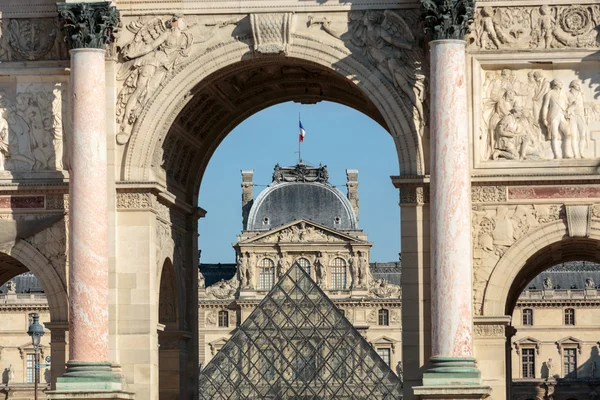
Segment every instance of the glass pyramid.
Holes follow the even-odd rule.
[[[291,267],[251,314],[235,332],[230,339],[201,372],[199,378],[199,399],[204,400],[252,400],[275,399],[287,400],[364,399],[402,399],[401,381],[303,269],[296,265]]]

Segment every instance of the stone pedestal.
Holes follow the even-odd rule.
[[[481,385],[481,375],[475,364],[473,353],[472,261],[471,212],[471,198],[467,93],[465,41],[460,40],[437,40],[430,42],[431,54],[430,86],[431,90],[431,195],[430,199],[431,215],[431,283],[432,353],[427,370],[423,375],[423,386],[414,388],[415,395],[422,399],[471,399],[488,397],[491,389]]]

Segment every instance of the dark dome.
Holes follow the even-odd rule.
[[[299,219],[306,219],[338,230],[351,230],[356,229],[356,218],[351,205],[347,198],[334,187],[327,183],[321,182],[274,182],[257,197],[250,211],[247,227],[249,231],[266,231]]]

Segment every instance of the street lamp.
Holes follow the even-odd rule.
[[[32,320],[32,322],[28,329],[28,334],[32,339],[32,343],[34,350],[34,399],[37,400],[38,398],[37,388],[38,384],[38,377],[39,367],[38,352],[41,338],[44,334],[44,330],[43,326],[39,322],[39,315],[36,313],[30,313],[29,315]]]

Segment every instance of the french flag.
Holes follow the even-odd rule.
[[[306,132],[300,120],[299,121],[299,142],[302,143],[304,139]]]

